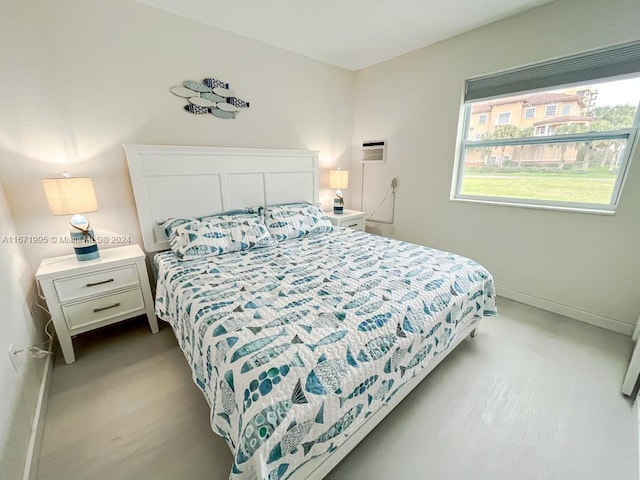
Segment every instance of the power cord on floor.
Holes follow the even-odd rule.
[[[17,350],[13,350],[13,344],[10,349],[10,353],[15,356],[23,353],[30,352],[32,358],[40,359],[52,354],[51,350],[40,348],[43,346],[47,346],[51,347],[53,340],[53,335],[49,331],[49,326],[52,322],[51,314],[47,308],[36,301],[35,305],[45,312],[49,318],[44,327],[44,332],[47,337],[46,341],[42,343],[34,345],[30,347]],[[43,300],[46,299],[40,290],[40,286],[37,282],[37,292],[39,297]]]

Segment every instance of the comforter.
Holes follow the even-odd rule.
[[[337,229],[333,231],[282,242],[273,247],[250,250],[185,262],[169,252],[158,254],[153,261],[157,274],[156,315],[170,323],[192,370],[193,378],[211,407],[211,428],[225,439],[234,454],[230,480],[287,478],[310,459],[337,449],[341,443],[435,357],[445,352],[462,326],[472,319],[496,314],[494,285],[490,273],[475,261],[450,253],[351,230]]]

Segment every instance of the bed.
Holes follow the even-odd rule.
[[[478,263],[458,255],[356,231],[339,228],[323,229],[266,246],[184,261],[169,249],[166,232],[157,221],[168,218],[190,218],[239,208],[318,201],[318,152],[299,151],[126,145],[126,151],[145,249],[156,253],[153,263],[157,278],[156,313],[171,326],[191,368],[193,379],[211,407],[210,423],[214,432],[224,437],[234,456],[230,479],[321,479],[358,444],[420,381],[466,337],[476,333],[480,318],[496,314],[494,285],[490,273]]]

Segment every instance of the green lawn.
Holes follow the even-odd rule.
[[[468,176],[465,176],[462,188],[462,194],[473,195],[530,199],[538,199],[587,203],[609,204],[615,181],[615,177],[601,178],[546,174],[530,175],[522,176],[518,173],[510,175],[493,175],[489,174],[477,175],[473,172],[467,172]]]

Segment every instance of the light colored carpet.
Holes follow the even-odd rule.
[[[637,418],[630,401],[618,393],[633,344],[626,337],[501,298],[499,302],[500,317],[484,320],[479,337],[463,343],[327,477],[332,480],[426,480],[528,480],[638,480]],[[137,319],[75,338],[77,363],[66,366],[59,354],[54,367],[39,468],[39,480],[220,480],[228,478],[232,458],[224,441],[210,430],[208,406],[198,388],[192,383],[190,371],[169,327],[162,321],[160,333],[152,336],[144,319]]]

